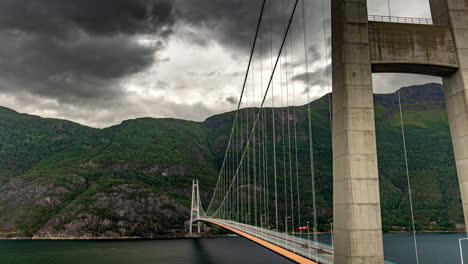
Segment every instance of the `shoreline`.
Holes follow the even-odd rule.
[[[11,238],[5,237],[0,237],[0,241],[19,240],[36,240],[40,241],[53,240],[64,240],[62,241],[71,240],[80,240],[85,241],[94,240],[98,241],[113,240],[117,241],[122,240],[122,241],[127,240],[162,240],[177,239],[200,238],[209,238],[230,237],[234,237],[238,235],[234,234],[227,234],[223,235],[205,234],[202,233],[198,234],[190,234],[180,234],[162,235],[154,237],[9,237]]]
[[[75,240],[88,241],[92,240],[101,241],[112,240],[116,241],[133,240],[161,240],[178,239],[201,238],[210,238],[233,237],[239,236],[235,234],[222,234],[224,235],[206,234],[202,233],[198,234],[186,234],[179,234],[163,235],[155,237],[9,237],[0,237],[0,241],[21,240],[36,240],[40,241],[53,240],[60,240],[64,241],[71,240]],[[421,234],[452,233],[464,233],[464,230],[439,230],[437,231],[418,231],[417,233]],[[402,231],[387,231],[382,234],[411,234],[414,232]],[[330,232],[318,232],[317,234],[321,235],[326,234],[330,234]],[[301,233],[303,236],[308,234],[313,235],[313,233]]]
[[[463,233],[466,231],[462,230],[437,230],[433,231],[418,231],[415,233]],[[411,234],[414,232],[410,231],[387,231],[382,233],[386,234]]]

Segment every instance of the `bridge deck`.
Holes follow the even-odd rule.
[[[267,248],[297,263],[312,264],[330,264],[334,263],[333,247],[332,246],[292,235],[274,231],[255,226],[240,223],[232,221],[213,218],[200,218],[195,221],[208,222],[227,229],[235,233]],[[386,264],[396,264],[395,262],[385,261]]]
[[[305,263],[309,264],[318,263],[329,264],[333,263],[333,250],[331,246],[291,235],[270,230],[265,229],[258,227],[239,223],[231,221],[211,218],[200,218],[199,221],[209,222],[230,230],[271,250],[289,259],[298,263]]]

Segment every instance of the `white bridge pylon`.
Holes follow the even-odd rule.
[[[193,227],[194,221],[196,221],[197,227],[197,232],[200,233],[200,229],[201,225],[199,221],[198,220],[200,217],[200,200],[199,189],[198,180],[193,180],[192,185],[192,198],[190,214],[189,233],[191,234],[193,231]]]

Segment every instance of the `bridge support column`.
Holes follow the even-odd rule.
[[[192,234],[193,226],[193,222],[199,219],[200,215],[200,202],[199,189],[198,180],[193,180],[192,185],[192,198],[190,214],[189,233]],[[196,226],[197,224],[197,229],[198,233],[200,233],[201,225],[199,221],[197,221]]]
[[[468,226],[466,222],[468,219],[468,0],[430,0],[431,11],[433,19],[436,24],[442,24],[449,25],[452,31],[459,65],[459,69],[452,75],[443,78],[449,123],[451,131],[452,141],[456,162],[465,221],[465,227],[468,231]]]
[[[367,0],[332,0],[332,66],[333,88],[333,207],[334,220],[335,263],[342,264],[367,263],[384,263],[378,174],[375,129],[371,65],[368,32]]]

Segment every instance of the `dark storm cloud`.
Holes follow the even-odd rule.
[[[226,46],[233,48],[245,53],[249,52],[252,45],[259,16],[263,1],[229,0],[216,1],[210,0],[176,0],[176,7],[178,17],[187,23],[200,27],[205,27],[213,30],[215,38]],[[271,0],[266,2],[260,32],[260,37],[262,44],[262,56],[269,56],[270,48],[270,19],[271,21],[271,39],[274,51],[276,51],[283,37],[284,31],[293,7],[294,1]],[[198,34],[196,40],[198,44],[205,45],[210,42],[203,39]],[[296,12],[295,17],[296,27],[301,26],[300,21],[300,12]],[[186,37],[192,41],[194,36],[190,35]],[[260,40],[257,44],[257,50],[260,46]],[[315,13],[316,9],[310,9]]]
[[[170,37],[179,29],[176,39],[185,41],[184,45],[208,46],[213,43],[220,46],[239,62],[243,62],[251,47],[262,1],[235,0],[13,0],[0,0],[0,86],[0,95],[18,99],[18,109],[41,109],[55,113],[65,112],[71,118],[82,120],[91,115],[95,116],[95,122],[105,122],[105,118],[111,121],[129,117],[121,111],[135,115],[140,110],[126,111],[121,106],[131,101],[140,108],[139,99],[131,98],[132,89],[127,89],[121,84],[134,79],[136,73],[144,73],[150,66],[159,65],[172,59],[162,55]],[[261,56],[270,56],[270,43],[275,55],[283,36],[284,27],[290,13],[293,1],[270,0],[272,7],[266,6],[260,37],[257,48],[262,47]],[[160,80],[146,80],[151,89],[190,90],[190,86],[176,78]],[[243,69],[237,70],[226,67],[230,72],[226,73],[222,67],[219,71],[199,69],[193,76],[194,80],[218,78],[222,75],[236,76],[244,74]],[[195,104],[170,105],[169,99],[165,105],[172,116],[194,115]],[[296,26],[291,35],[300,36],[301,15],[299,11],[296,15]],[[235,98],[225,98],[222,103],[235,104]],[[318,9],[308,7],[310,15],[315,16]],[[131,88],[140,88],[141,83],[131,83]],[[203,106],[203,114],[214,110]],[[270,9],[271,13],[271,36],[269,35]],[[29,98],[28,103],[17,98]],[[311,51],[311,57],[316,57]]]
[[[243,78],[245,67],[234,68],[245,64],[251,47],[262,0],[0,0],[0,101],[20,111],[45,113],[49,116],[67,118],[98,126],[113,124],[123,119],[141,116],[165,116],[195,119],[220,111],[219,107],[235,105],[236,99],[216,94],[218,106],[194,102],[187,94],[203,94],[218,89],[221,78]],[[319,86],[326,87],[328,83],[325,68],[320,68],[325,62],[324,44],[330,48],[330,2],[325,0],[325,13],[322,15],[321,1],[304,1],[307,22],[307,40],[309,64],[309,83],[305,84],[304,66],[304,55],[301,1],[290,32],[291,43],[286,47],[288,59],[280,63],[296,73],[293,79],[302,82],[306,87]],[[275,58],[294,1],[284,0],[267,0],[266,6],[254,61],[257,69],[259,56],[267,57],[271,55]],[[172,57],[180,49],[193,46],[205,48],[211,52],[226,52],[232,59],[232,63],[214,68],[206,67],[200,63],[200,67],[176,68],[164,77],[158,74],[174,67],[167,65],[180,63],[180,57]],[[394,0],[403,4],[392,4],[393,11],[418,10],[423,0],[412,0],[412,8],[403,0]],[[388,90],[395,85],[396,75],[392,77],[376,78],[374,86]],[[173,93],[172,97],[180,96],[177,103],[169,96],[154,99],[146,96],[146,92],[152,90]],[[369,1],[378,11],[387,3],[382,0]],[[194,88],[192,81],[205,84]],[[328,28],[324,43],[323,27]],[[406,86],[415,78],[409,75]],[[267,62],[262,70],[270,71]],[[186,61],[195,61],[199,59],[194,56]],[[173,48],[165,48],[175,42]],[[270,10],[271,14],[271,37],[270,32]],[[321,23],[325,15],[325,25]],[[421,82],[427,80],[421,76]]]
[[[307,55],[308,56],[308,60],[314,62],[319,60],[324,56],[321,54],[320,47],[319,49],[318,45],[311,45],[308,50],[309,51]]]
[[[39,1],[27,0],[1,0],[0,5],[0,41],[5,44],[0,45],[0,91],[11,93],[22,91],[63,102],[76,102],[88,98],[92,100],[107,99],[117,97],[123,93],[119,83],[119,79],[141,71],[156,62],[158,52],[164,48],[163,42],[155,40],[145,46],[137,41],[137,37],[151,33],[154,38],[165,39],[171,32],[174,19],[172,1],[112,0],[43,0]]]
[[[330,70],[330,66],[326,67],[320,68],[312,72],[306,73],[301,73],[296,75],[291,78],[293,79],[291,80],[303,82],[301,83],[307,84],[307,86],[306,89],[311,87],[314,86],[319,86],[324,88],[328,87],[329,83],[329,78],[331,78],[331,76],[327,76],[327,70],[329,71]],[[308,85],[307,83],[307,79],[308,81]]]
[[[238,101],[236,97],[232,96],[225,98],[225,101],[232,105],[234,105],[238,103]]]
[[[129,34],[146,33],[157,33],[168,34],[170,31],[170,27],[174,22],[172,1],[156,0],[45,0],[38,1],[30,0],[2,0],[0,3],[0,28],[7,29],[15,29],[26,32],[51,35],[55,37],[60,36],[68,36],[76,30],[82,30],[90,34],[97,35],[109,35],[121,33]]]
[[[320,52],[318,46],[319,45],[311,45],[307,51],[308,65],[311,66],[321,61],[324,57]],[[295,58],[295,60],[291,62],[285,62],[280,66],[285,67],[295,67],[293,68],[299,67],[303,67],[305,64],[305,58],[304,60],[305,55],[302,49],[299,55],[299,59]]]
[[[12,44],[0,46],[0,70],[1,74],[0,79],[5,79],[17,84],[16,87],[0,87],[2,91],[14,92],[16,89],[20,88],[31,93],[67,101],[78,98],[96,98],[120,93],[119,88],[114,86],[114,81],[121,77],[137,72],[152,64],[154,60],[154,52],[161,47],[152,48],[140,46],[129,38],[123,37],[110,37],[84,38],[71,42],[60,42],[40,36],[30,36],[25,40],[20,35],[8,34],[0,34],[1,39]],[[16,49],[19,45],[22,49]]]
[[[230,0],[218,1],[196,0],[177,0],[178,14],[180,18],[189,23],[198,27],[202,26],[213,30],[221,41],[225,43],[229,43],[236,47],[244,47],[251,44],[253,35],[255,31],[256,22],[258,18],[258,9],[260,11],[261,1],[250,1]],[[197,41],[201,44],[205,44],[201,39]]]
[[[18,89],[61,101],[71,101],[77,98],[91,98],[97,100],[101,97],[120,96],[123,92],[118,83],[120,79],[141,71],[160,60],[157,52],[164,49],[164,41],[173,31],[173,27],[177,21],[194,26],[194,32],[186,36],[190,42],[197,35],[196,45],[207,45],[203,38],[211,37],[223,45],[236,49],[235,53],[246,54],[251,45],[262,1],[228,0],[219,1],[205,0],[58,0],[1,0],[0,5],[0,48],[1,91],[13,92]],[[264,50],[268,50],[270,11],[272,15],[272,40],[274,46],[281,40],[285,23],[292,7],[292,1],[271,0],[267,2],[262,24],[261,37]],[[145,33],[161,41],[156,41],[151,45],[143,45],[135,39]],[[205,36],[196,29],[202,27],[210,29],[214,36]]]

